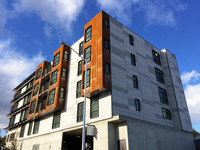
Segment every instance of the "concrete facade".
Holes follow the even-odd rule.
[[[95,127],[96,131],[96,135],[92,137],[87,136],[86,141],[92,143],[93,150],[171,150],[195,150],[194,140],[192,134],[192,128],[189,114],[182,85],[175,55],[164,49],[160,51],[155,47],[146,41],[111,17],[109,15],[110,51],[111,89],[98,94],[98,116],[94,118],[91,117],[91,99],[87,97],[86,106],[86,126],[91,125]],[[17,149],[22,150],[38,150],[47,149],[52,150],[63,149],[69,149],[70,138],[75,139],[73,142],[77,141],[74,146],[74,149],[80,149],[80,141],[83,121],[77,121],[78,105],[85,100],[83,97],[76,98],[77,86],[77,82],[82,80],[82,75],[77,75],[78,63],[81,59],[77,54],[71,52],[69,57],[68,76],[67,85],[65,89],[65,102],[64,109],[61,110],[60,116],[59,127],[53,128],[52,125],[54,117],[54,112],[45,115],[40,117],[38,133],[33,134],[34,123],[36,118],[20,122],[21,112],[29,106],[23,104],[25,96],[29,93],[25,87],[34,79],[30,77],[18,86],[17,90],[21,89],[21,96],[14,102],[19,101],[16,111],[10,113],[11,118],[15,115],[14,123],[8,127],[7,138],[7,146],[12,146],[10,138],[13,132],[18,140]],[[166,89],[168,104],[161,102],[158,88]],[[155,67],[162,71],[164,79],[164,83],[157,82]],[[70,47],[78,52],[80,44],[85,39],[82,37]],[[161,66],[153,61],[152,50],[159,54]],[[170,118],[164,118],[162,110],[163,108],[170,111]],[[138,84],[138,88],[134,88],[133,81],[133,75],[137,76]],[[18,137],[21,131],[22,125],[25,125],[24,136]],[[136,110],[136,104],[135,99],[139,99],[140,111]],[[131,54],[135,55],[135,65],[131,65]],[[30,122],[33,122],[30,136],[28,133]],[[134,43],[132,46],[129,42],[130,34],[133,38]]]

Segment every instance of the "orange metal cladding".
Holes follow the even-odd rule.
[[[41,79],[45,78],[47,75],[51,74],[51,76],[54,71],[58,70],[57,75],[57,82],[51,85],[50,84],[51,79],[50,77],[49,86],[48,90],[44,92],[39,94],[39,89],[41,88],[38,88],[38,92],[37,95],[31,97],[31,99],[29,107],[29,112],[30,110],[31,102],[35,100],[36,100],[35,106],[34,113],[28,115],[27,119],[30,119],[37,116],[41,115],[46,114],[49,112],[51,112],[58,109],[63,109],[64,107],[65,99],[65,95],[64,98],[59,98],[60,88],[62,88],[66,89],[66,85],[68,74],[68,64],[70,49],[70,47],[66,45],[60,47],[54,52],[54,56],[59,53],[60,53],[59,58],[59,63],[55,66],[50,66],[52,67],[50,72],[46,74],[43,78],[42,75],[42,73],[45,67],[43,66],[48,66],[48,62],[44,62],[40,64],[37,68],[37,70],[42,67],[41,75],[39,79],[35,80],[36,78],[37,73],[36,73],[33,86],[33,89],[36,84],[39,83],[39,87],[40,87],[41,81]],[[48,91],[50,92],[50,91],[54,89],[55,89],[55,92],[54,103],[48,106],[47,104],[48,102],[49,93],[47,96],[46,107],[45,109],[41,111],[36,113],[36,109],[38,101],[38,97]],[[66,76],[64,79],[61,75],[62,71],[62,68],[66,68]],[[64,51],[68,51],[67,60],[64,59]],[[33,90],[32,92],[33,95]]]
[[[87,43],[83,42],[83,57],[84,55],[84,51],[87,47],[91,46],[91,60],[88,64],[87,66],[88,70],[90,67],[90,85],[87,89],[87,97],[91,97],[103,92],[111,89],[111,78],[109,73],[109,75],[105,74],[105,63],[109,63],[110,65],[110,50],[104,49],[104,40],[106,39],[110,41],[110,32],[109,28],[107,29],[104,25],[104,19],[107,19],[109,22],[109,15],[102,11],[101,12],[97,14],[94,18],[87,23],[84,28],[84,38],[85,36],[85,30],[89,27],[91,26],[92,34],[91,33],[91,38]],[[82,65],[82,87],[83,85],[83,74],[85,70],[85,66],[83,62]],[[81,90],[81,95],[83,96],[84,95],[84,91],[83,86]]]

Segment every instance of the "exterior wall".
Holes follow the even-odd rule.
[[[164,126],[144,121],[136,119],[128,118],[126,118],[127,122],[128,129],[129,149],[132,150],[136,149],[137,150],[195,150],[194,139],[192,134],[188,132],[181,132],[178,130],[174,128]]]
[[[180,94],[179,99],[176,99],[168,94],[172,92],[169,88],[168,83],[172,85],[172,81],[167,78],[166,70],[169,68],[167,62],[163,58],[165,53],[162,53],[161,62],[161,66],[153,62],[152,50],[156,51],[157,53],[161,55],[161,52],[155,47],[151,45],[140,37],[122,25],[111,17],[110,18],[110,24],[111,58],[112,91],[113,111],[113,115],[121,115],[128,116],[146,121],[152,122],[163,125],[171,127],[175,127],[181,130],[181,127],[175,123],[180,123],[179,118],[173,113],[178,111],[176,107],[173,105],[177,100],[184,108],[188,108],[187,107],[186,102],[184,98],[182,84],[177,82],[177,78],[178,76],[180,81],[180,74],[179,76],[177,65],[176,66],[176,71],[172,74],[174,74],[174,80],[176,80],[177,88],[177,94]],[[164,88],[167,92],[168,96],[169,105],[164,104],[160,102],[158,87]],[[163,71],[165,84],[156,81],[155,67]],[[183,119],[180,121],[184,122],[187,131],[192,131],[190,119],[188,120],[189,117],[187,109],[183,109],[186,114],[187,122]],[[162,115],[162,108],[169,109],[172,114],[172,120],[164,119]],[[135,98],[139,99],[141,104],[141,111],[136,111],[135,106]],[[139,88],[137,89],[133,87],[133,75],[136,75],[138,79],[138,84]],[[135,55],[136,61],[136,66],[131,65],[131,53]],[[134,46],[129,44],[129,34],[134,37]],[[180,93],[178,89],[180,87],[181,91]],[[174,72],[175,69],[172,68]]]

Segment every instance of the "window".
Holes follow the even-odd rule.
[[[94,118],[99,116],[99,97],[95,97],[91,99],[90,108],[90,118]]]
[[[82,72],[82,61],[81,59],[78,63],[78,74],[79,76]]]
[[[86,84],[86,88],[90,86],[90,69],[88,69],[87,72],[87,79],[86,82],[87,80]],[[85,70],[83,73],[83,89],[85,88],[85,84],[84,86],[85,82]]]
[[[79,98],[81,95],[81,80],[77,82],[76,97],[77,98]]]
[[[109,21],[106,19],[104,19],[104,26],[107,28],[109,28]]]
[[[57,76],[58,70],[57,70],[53,72],[51,76],[51,81],[50,85],[54,84],[54,82],[55,84],[57,80]]]
[[[55,91],[55,89],[51,90],[49,93],[48,104],[46,105],[50,105],[54,103]]]
[[[39,124],[40,120],[35,120],[34,124],[33,133],[33,134],[37,134],[39,131]]]
[[[67,69],[66,68],[62,68],[62,77],[65,78],[66,78],[66,73]]]
[[[82,55],[83,51],[83,43],[82,41],[79,45],[79,54]]]
[[[53,63],[53,67],[54,67],[59,63],[59,59],[60,53],[57,53],[54,57]]]
[[[160,102],[166,104],[168,104],[168,100],[166,90],[159,87],[158,88],[160,98]]]
[[[106,74],[110,74],[110,64],[106,63],[105,66],[105,72]]]
[[[31,102],[31,105],[29,114],[32,114],[34,112],[36,100],[35,100]]]
[[[136,66],[136,62],[135,55],[133,54],[131,54],[131,64],[135,66]]]
[[[34,96],[37,94],[38,90],[39,83],[38,83],[34,86],[33,95]]]
[[[171,115],[170,110],[163,108],[162,107],[162,112],[163,118],[168,119],[172,120],[171,119]]]
[[[84,51],[84,57],[88,63],[89,62],[91,61],[91,46],[87,47]],[[85,60],[84,63],[85,65]]]
[[[37,71],[36,80],[40,78],[42,68],[39,68]]]
[[[52,129],[60,127],[60,119],[61,111],[57,111],[59,112],[55,112],[53,118]]]
[[[153,61],[159,65],[161,65],[160,58],[159,54],[153,50],[152,49]]]
[[[83,108],[84,102],[82,102],[78,104],[77,115],[77,122],[83,121],[83,112],[84,106]]]
[[[23,104],[24,105],[30,102],[31,96],[31,94],[29,94],[25,96]]]
[[[135,105],[136,111],[141,111],[140,102],[140,100],[139,99],[135,99]]]
[[[159,69],[157,68],[155,68],[156,79],[159,83],[160,82],[164,84],[163,72]]]
[[[129,34],[129,44],[133,46],[134,46],[133,36]]]
[[[110,49],[110,47],[109,40],[105,40],[105,49]]]
[[[21,128],[20,132],[20,136],[18,137],[24,137],[25,125],[22,125]]]
[[[89,27],[85,30],[85,43],[86,43],[91,39],[91,35],[92,31],[91,30],[91,26]]]
[[[65,50],[64,53],[64,59],[67,60],[68,60],[68,51]]]
[[[134,88],[138,89],[138,81],[137,76],[133,75],[133,84]]]
[[[10,140],[8,141],[13,141],[15,137],[15,133],[12,133],[10,136]]]
[[[13,115],[10,119],[9,126],[10,126],[14,125],[15,119],[15,115]]]
[[[26,110],[21,111],[20,120],[21,121],[28,119],[27,118],[28,112],[28,108],[24,109]]]
[[[31,135],[32,128],[33,122],[30,122],[29,124],[28,131],[27,135]]]
[[[64,98],[64,88],[60,88],[60,98]]]

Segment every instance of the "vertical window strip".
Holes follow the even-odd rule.
[[[91,46],[87,47],[84,51],[84,57],[87,62],[87,63],[91,61]],[[85,65],[85,60],[84,63]]]
[[[83,121],[83,111],[84,107],[83,109],[84,102],[82,102],[78,104],[77,113],[77,122]]]
[[[87,72],[87,77],[86,88],[90,86],[90,69],[88,69]],[[85,85],[85,70],[83,73],[83,90],[85,88],[84,83]]]
[[[35,108],[35,104],[36,100],[35,100],[31,102],[31,105],[29,114],[32,114],[33,113]]]
[[[64,59],[67,60],[68,60],[68,51],[65,50],[64,53]]]
[[[136,111],[141,111],[140,102],[140,100],[139,99],[135,99],[135,105]]]
[[[78,74],[79,76],[82,72],[82,61],[81,59],[78,63]]]
[[[136,66],[136,64],[135,55],[133,54],[131,54],[131,61],[132,65]]]
[[[36,79],[36,80],[40,78],[42,68],[39,68],[37,72]]]
[[[82,55],[83,51],[83,43],[82,41],[79,45],[79,54]]]
[[[137,76],[133,75],[133,84],[134,88],[138,89],[138,81]]]
[[[48,105],[50,105],[54,103],[55,91],[55,89],[54,89],[49,92]]]
[[[62,68],[62,77],[65,78],[66,78],[66,73],[67,69],[66,68]]]
[[[50,85],[54,84],[54,82],[55,84],[57,80],[57,76],[58,70],[57,70],[53,72],[51,76],[51,81]]]
[[[27,135],[31,135],[33,122],[30,122],[29,125],[28,131]]]
[[[91,99],[90,108],[90,118],[95,118],[99,116],[99,97],[98,96]]]
[[[40,120],[35,120],[34,124],[33,133],[33,134],[37,134],[39,131],[39,124]]]
[[[34,96],[37,94],[38,90],[39,83],[38,83],[34,86],[33,95]]]
[[[20,132],[20,136],[18,137],[24,137],[25,125],[22,125],[21,128]]]
[[[52,129],[60,127],[60,119],[61,111],[57,111],[59,112],[54,113],[52,127]]]
[[[81,80],[77,82],[76,97],[77,98],[79,98],[81,95]]]
[[[54,67],[59,64],[59,62],[60,52],[58,53],[54,56],[53,64],[53,68]]]
[[[91,26],[89,27],[85,30],[85,43],[86,43],[91,39],[92,29],[91,31]]]
[[[64,98],[64,88],[60,88],[60,98]]]

